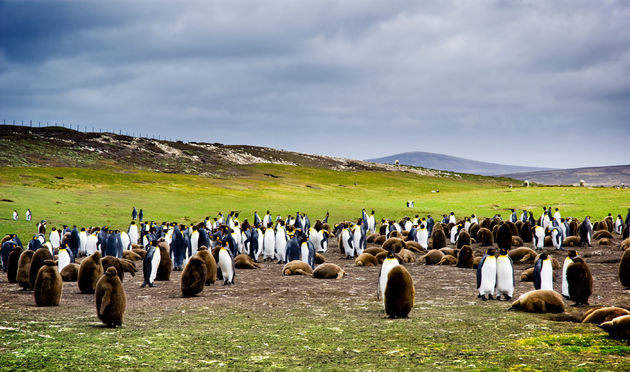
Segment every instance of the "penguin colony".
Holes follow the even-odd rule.
[[[225,285],[234,285],[238,268],[256,269],[262,261],[283,264],[282,275],[308,275],[315,278],[340,279],[347,274],[340,266],[325,262],[322,253],[328,253],[328,239],[337,238],[340,254],[358,266],[380,266],[376,297],[382,304],[386,315],[392,318],[407,318],[414,305],[415,289],[411,275],[403,264],[415,263],[455,265],[459,268],[476,268],[477,296],[483,300],[496,299],[510,301],[514,295],[515,263],[532,264],[519,275],[521,281],[532,281],[534,290],[520,295],[510,308],[536,312],[561,312],[565,310],[564,299],[573,301],[575,306],[589,305],[593,280],[587,261],[575,250],[565,250],[565,246],[579,248],[608,243],[617,235],[627,234],[630,221],[630,210],[625,221],[619,215],[613,223],[612,216],[593,224],[588,216],[581,220],[560,217],[558,209],[554,215],[546,208],[538,220],[524,210],[520,218],[513,212],[507,221],[498,216],[479,220],[475,215],[457,221],[453,212],[438,223],[429,216],[395,220],[383,218],[377,232],[374,214],[363,210],[357,221],[343,221],[332,226],[328,224],[328,214],[312,226],[308,216],[302,213],[273,219],[269,211],[261,218],[256,211],[251,223],[246,219],[240,222],[238,211],[189,225],[148,222],[137,225],[134,220],[125,231],[101,227],[52,229],[46,241],[45,221],[39,222],[37,232],[24,248],[16,234],[4,236],[1,248],[2,265],[10,283],[16,283],[24,290],[33,289],[36,304],[40,306],[59,306],[64,281],[76,281],[82,293],[94,294],[98,317],[108,326],[121,326],[126,305],[126,296],[122,284],[125,272],[135,276],[137,270],[134,261],[142,260],[143,286],[154,287],[155,281],[169,280],[171,272],[183,270],[180,283],[182,296],[196,296],[218,279]],[[584,322],[598,324],[613,337],[627,337],[629,321],[626,309],[612,307],[586,312]],[[619,279],[624,287],[630,287],[630,241],[623,241],[621,246],[624,250],[619,267]],[[476,256],[471,246],[475,242],[487,248],[482,256]],[[562,266],[550,253],[558,251],[567,253]],[[561,280],[560,293],[554,291],[554,280],[559,275]],[[531,241],[533,249],[520,246]],[[383,245],[367,247],[367,243]],[[449,248],[447,241],[458,248]]]

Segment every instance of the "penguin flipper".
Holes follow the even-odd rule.
[[[101,304],[99,310],[99,314],[102,315],[104,314],[105,310],[110,303],[111,299],[111,291],[107,289],[101,299]]]
[[[477,287],[475,288],[479,289],[481,284],[482,275],[482,271],[483,265],[487,256],[488,255],[484,255],[478,265],[477,270]]]

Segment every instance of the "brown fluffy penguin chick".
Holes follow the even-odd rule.
[[[101,253],[97,251],[91,255],[82,260],[79,268],[78,279],[78,288],[83,293],[89,294],[94,293],[97,283],[103,273],[103,268],[101,264]]]
[[[471,243],[471,237],[468,232],[464,229],[460,229],[459,235],[457,239],[457,248],[460,249],[464,246],[466,245],[470,245]]]
[[[375,238],[373,243],[376,244],[382,245],[387,239],[386,235],[381,235]]]
[[[523,271],[520,277],[520,281],[525,282],[532,282],[533,280],[533,276],[534,268],[532,267],[533,268],[529,268]]]
[[[569,264],[566,273],[566,277],[568,285],[569,297],[574,301],[576,306],[583,305],[588,305],[588,299],[592,293],[593,278],[590,269],[584,260],[580,256],[572,258],[573,263]]]
[[[444,253],[442,251],[433,249],[429,251],[423,256],[420,259],[421,262],[425,262],[426,265],[433,265],[439,263],[442,258],[444,257]]]
[[[22,252],[20,256],[18,263],[18,267],[16,279],[19,285],[23,290],[27,290],[32,288],[30,284],[29,276],[31,263],[31,260],[35,252],[30,250]]]
[[[617,307],[602,307],[604,308],[592,309],[586,312],[581,322],[584,323],[600,324],[604,322],[609,321],[617,317],[625,315],[630,315],[630,311],[626,309]]]
[[[375,241],[380,235],[379,233],[373,233],[366,237],[366,243],[374,243]]]
[[[41,267],[44,266],[44,262],[47,260],[53,260],[53,256],[48,249],[49,248],[43,247],[35,251],[31,260],[31,264],[29,272],[29,281],[32,289],[34,287],[36,278]]]
[[[256,269],[261,267],[261,265],[253,261],[253,259],[248,255],[243,253],[238,255],[234,258],[234,264],[235,268],[244,269]]]
[[[458,255],[457,264],[456,262],[456,267],[463,268],[472,268],[474,259],[473,253],[472,249],[470,245],[466,245],[462,246]]]
[[[345,274],[345,271],[341,269],[338,265],[331,263],[324,263],[324,264],[317,266],[312,275],[314,278],[323,279],[342,279]]]
[[[62,279],[57,268],[57,262],[52,260],[46,260],[43,266],[39,269],[34,286],[34,295],[37,306],[58,306],[60,302],[62,291]]]
[[[384,302],[386,314],[391,318],[407,318],[409,313],[414,306],[415,294],[415,289],[412,277],[404,266],[400,265],[397,265],[389,271],[384,293]]]
[[[458,256],[459,251],[460,250],[451,248],[445,247],[441,248],[438,250],[440,251],[446,255],[450,255],[456,257]]]
[[[322,264],[326,262],[326,259],[324,255],[319,253],[316,253],[315,258],[315,264]]]
[[[76,282],[78,278],[78,274],[80,265],[76,263],[70,263],[64,267],[60,273],[61,277],[64,282]]]
[[[125,259],[121,259],[111,256],[105,256],[101,261],[104,272],[110,267],[115,267],[118,275],[122,283],[124,279],[124,272],[129,272],[133,277],[137,271],[136,266],[135,268],[135,263],[129,260]]]
[[[17,283],[17,275],[19,259],[23,251],[22,247],[17,246],[12,249],[8,257],[7,274],[7,278],[9,283]]]
[[[496,242],[499,248],[505,249],[509,251],[512,246],[512,232],[509,225],[505,223],[500,225],[498,229]]]
[[[528,222],[524,222],[520,229],[519,235],[523,242],[526,243],[531,243],[533,240],[533,236],[531,228],[531,224]]]
[[[139,248],[141,249],[133,249],[130,251],[136,254],[142,258],[143,260],[146,255],[146,250],[143,248]],[[124,253],[123,251],[123,255],[124,257]]]
[[[206,282],[207,270],[206,262],[200,257],[194,254],[188,261],[182,272],[181,279],[181,289],[183,296],[194,296],[203,291]]]
[[[216,261],[214,257],[209,250],[205,246],[201,246],[196,254],[206,262],[207,273],[205,285],[213,284],[216,280],[217,276],[217,265]]]
[[[533,290],[522,295],[514,302],[509,310],[519,310],[528,312],[547,313],[545,312],[558,313],[564,312],[565,305],[562,296],[558,293],[552,290]]]
[[[626,249],[623,254],[619,266],[619,271],[618,269],[620,281],[623,287],[628,288],[630,287],[630,249]]]
[[[311,267],[306,263],[300,260],[293,260],[284,266],[282,271],[284,276],[293,275],[312,275],[313,271]]]
[[[492,246],[494,242],[494,237],[492,233],[489,229],[485,228],[480,228],[478,232],[477,233],[477,241],[480,242],[482,247],[487,246]]]
[[[425,253],[424,250],[420,244],[414,241],[407,241],[406,243],[405,241],[406,249],[408,250],[416,253],[423,254]]]
[[[478,266],[482,258],[481,256],[477,257],[474,257],[473,262],[473,267],[474,269],[478,268]]]
[[[404,263],[412,263],[416,261],[416,258],[415,254],[411,251],[407,249],[402,249],[398,254],[402,259]]]
[[[436,265],[455,265],[457,262],[457,258],[451,255],[444,255]]]
[[[160,249],[160,261],[156,275],[155,281],[169,281],[170,277],[173,267],[173,263],[169,253],[170,248],[168,243],[161,238],[158,244],[158,248]]]
[[[538,255],[535,251],[530,248],[526,247],[521,247],[510,250],[507,255],[515,262],[534,262],[534,260]]]
[[[360,256],[355,259],[355,262],[356,266],[378,266],[378,261],[376,257],[375,256],[368,253],[362,253]]]
[[[386,252],[385,250],[379,247],[372,247],[365,249],[363,253],[367,253],[375,256],[380,253],[382,252]]]
[[[580,238],[577,236],[567,236],[563,241],[562,246],[565,247],[579,247],[581,246],[580,242]]]
[[[600,326],[603,330],[607,332],[611,338],[627,340],[630,344],[630,315],[625,315],[614,318],[612,321],[603,322]]]
[[[438,230],[434,229],[431,236],[432,242],[431,248],[435,250],[445,247],[446,247],[447,243],[446,236],[443,230]]]
[[[118,326],[122,326],[123,319],[126,307],[126,294],[115,267],[110,266],[100,278],[97,283],[95,293],[96,307],[98,318],[107,326],[113,327]]]
[[[523,246],[523,241],[521,237],[517,236],[512,236],[512,247],[519,247]]]
[[[400,252],[400,250],[406,247],[406,246],[403,240],[399,238],[393,237],[391,237],[385,241],[382,246],[382,250],[383,249],[387,251],[392,251],[396,253]]]
[[[123,258],[134,262],[142,260],[142,258],[140,255],[133,251],[129,250],[124,250],[123,253]]]

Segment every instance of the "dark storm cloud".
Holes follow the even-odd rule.
[[[4,1],[0,5],[0,111],[7,119],[57,120],[132,132],[148,132],[187,140],[262,145],[293,150],[366,159],[406,151],[427,151],[505,163],[561,167],[629,163],[624,153],[630,133],[626,118],[630,117],[630,9],[626,2],[511,2],[417,2],[397,1],[377,2],[351,1],[187,2]]]

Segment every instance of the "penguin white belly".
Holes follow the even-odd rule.
[[[554,229],[551,233],[552,241],[554,248],[559,249],[561,248],[562,240],[562,236],[559,230],[558,229]]]
[[[64,249],[59,251],[58,258],[58,271],[61,272],[65,266],[66,267],[70,262],[70,257],[67,251],[67,250]]]
[[[464,229],[468,232],[471,225],[472,224],[468,221],[466,221],[464,225]]]
[[[127,250],[131,249],[130,244],[130,240],[128,234],[124,232],[121,232],[121,236],[120,236],[122,244],[123,250]]]
[[[316,251],[320,251],[321,241],[322,237],[319,233],[319,232],[314,231],[310,234],[309,235],[309,240],[313,245],[315,247]]]
[[[451,244],[455,244],[456,243],[457,231],[457,226],[453,226],[451,229],[450,234],[450,240]]]
[[[261,230],[259,229],[257,229],[258,233],[258,246],[256,250],[255,255],[256,259],[262,252],[264,247],[264,235],[263,235]]]
[[[51,245],[53,249],[59,248],[60,244],[60,241],[59,234],[55,233],[51,233],[50,237],[49,237]]]
[[[568,267],[573,261],[570,257],[566,257],[563,265],[562,274],[562,278],[561,293],[565,298],[569,298],[568,282],[566,276],[566,274]]]
[[[45,239],[41,234],[37,239],[42,243],[40,244],[44,244],[45,243]]]
[[[287,243],[286,236],[285,232],[283,228],[278,228],[278,229],[275,236],[275,243],[276,257],[278,261],[280,261],[284,262],[286,257],[286,249]]]
[[[232,283],[234,274],[233,269],[232,260],[229,254],[225,248],[221,248],[219,255],[219,262],[218,264],[221,269],[222,274],[224,279],[224,283]]]
[[[324,235],[324,230],[321,230],[317,233],[318,237],[318,243],[319,244],[315,245],[317,251],[322,253],[326,253],[327,251],[328,246],[328,242]]]
[[[360,228],[356,228],[354,231],[353,236],[353,244],[356,251],[356,255],[358,256],[362,254],[363,250],[361,244],[361,237],[362,233]]]
[[[384,300],[384,293],[388,278],[388,275],[391,269],[400,264],[396,258],[386,258],[383,262],[380,273],[379,280],[377,297],[383,302]]]
[[[136,225],[132,225],[129,229],[129,233],[128,233],[131,244],[138,244],[139,235],[137,226]]]
[[[308,260],[309,256],[309,249],[308,244],[307,242],[303,242],[302,244],[301,242],[301,249],[300,260],[305,263],[308,264],[309,264]]]
[[[190,242],[191,254],[190,252],[191,257],[197,253],[198,252],[199,244],[198,246],[199,238],[199,233],[196,231],[190,235]]]
[[[407,231],[411,230],[412,226],[412,225],[411,221],[406,221],[405,224],[404,229]]]
[[[345,228],[342,232],[342,238],[344,250],[346,256],[354,257],[354,248],[350,246],[349,240],[351,239],[350,232],[346,229]]]
[[[158,269],[161,259],[161,253],[160,249],[156,247],[151,261],[151,270],[149,278],[149,283],[153,283],[156,277]]]
[[[539,289],[546,290],[553,290],[553,270],[552,265],[550,260],[545,260],[542,265],[541,274],[540,273],[541,279],[541,288]]]
[[[241,234],[241,238],[240,253],[244,253],[248,255],[250,254],[250,245],[252,245],[248,242],[245,241],[247,241],[247,237],[245,233],[243,231]]]
[[[85,253],[88,257],[97,251],[97,243],[98,239],[95,235],[91,235],[87,237],[85,252]]]
[[[274,258],[275,250],[275,238],[273,230],[269,229],[265,231],[264,238],[264,249],[263,256],[266,260],[266,258],[272,259]]]
[[[514,288],[513,266],[508,256],[500,256],[497,259],[497,284],[496,282],[497,296],[502,295],[511,298],[513,294]]]
[[[428,247],[428,232],[426,229],[422,229],[418,232],[417,237],[417,241],[423,249],[427,249]]]
[[[482,296],[489,295],[493,295],[496,284],[496,275],[497,270],[496,259],[494,256],[488,256],[485,260],[481,272],[481,282],[479,288],[479,294]]]
[[[82,230],[79,234],[80,243],[79,248],[79,253],[80,255],[84,255],[86,254],[87,234],[83,231]]]
[[[544,238],[545,234],[544,233],[544,229],[541,227],[536,227],[535,232],[535,248],[538,249],[543,249],[544,247]]]
[[[449,223],[451,223],[456,224],[456,220],[454,215],[450,215],[449,218]]]
[[[370,233],[374,233],[375,231],[375,220],[374,216],[369,216],[368,219],[368,228]]]
[[[542,225],[543,229],[546,229],[548,227],[550,220],[548,216],[546,215],[544,215],[542,219]]]

